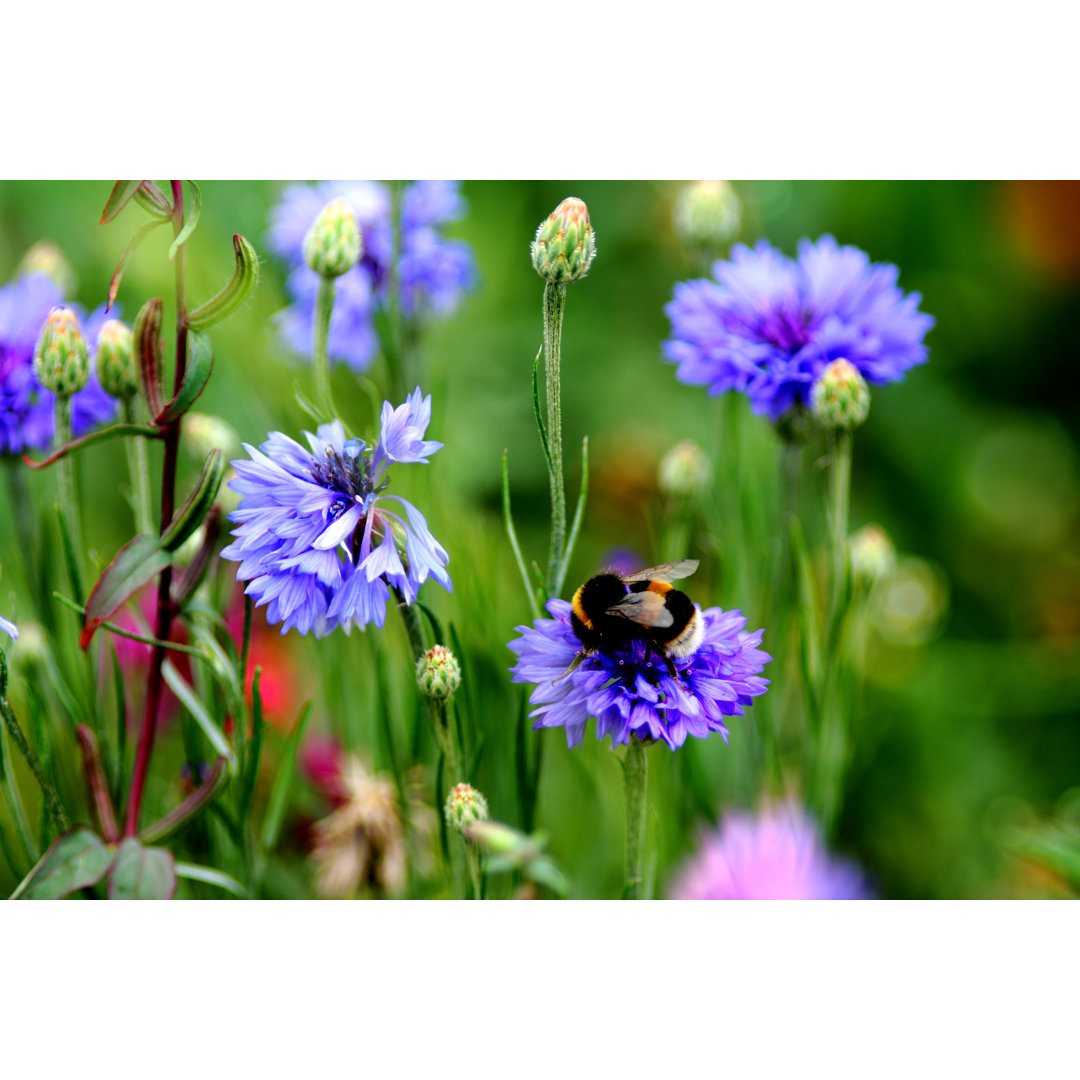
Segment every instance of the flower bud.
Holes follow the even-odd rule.
[[[693,440],[684,440],[676,445],[664,455],[659,467],[658,482],[661,492],[670,496],[686,498],[701,495],[707,487],[711,472],[710,464],[702,448]]]
[[[892,569],[896,561],[895,549],[885,530],[877,524],[868,524],[851,536],[849,547],[852,573],[854,578],[869,583],[881,578]]]
[[[215,448],[221,449],[225,459],[230,460],[240,452],[240,441],[235,429],[224,420],[216,416],[189,411],[184,417],[184,444],[196,460],[203,461]]]
[[[35,377],[42,386],[61,397],[69,397],[84,388],[89,380],[90,370],[88,346],[82,334],[77,316],[69,307],[55,307],[50,313],[36,345],[33,363]]]
[[[571,197],[564,200],[539,227],[531,247],[532,262],[536,271],[549,282],[566,283],[585,276],[595,255],[595,241],[586,204],[580,199]]]
[[[337,198],[326,205],[306,235],[303,246],[304,259],[309,267],[325,278],[335,278],[351,270],[359,260],[362,248],[360,232],[352,208],[345,198]]]
[[[851,429],[863,423],[867,417],[870,405],[869,389],[865,380],[858,370],[848,360],[840,358],[829,363],[812,387],[810,396],[812,413],[821,424],[828,428]]]
[[[461,833],[469,826],[479,821],[485,821],[489,817],[487,802],[483,795],[467,783],[459,783],[450,791],[445,804],[445,816],[448,825]]]
[[[741,219],[741,204],[730,183],[722,180],[700,180],[683,188],[675,202],[673,219],[675,234],[685,246],[713,250],[723,247],[737,234]]]
[[[438,699],[447,699],[459,688],[461,680],[461,673],[459,664],[452,652],[441,645],[435,645],[424,654],[417,663],[416,676],[421,692],[430,697]]]
[[[37,274],[43,274],[51,280],[63,297],[67,298],[73,296],[77,288],[77,276],[61,250],[53,241],[45,239],[36,243],[25,253],[16,270],[15,278]]]
[[[95,355],[95,363],[99,382],[108,395],[124,401],[138,391],[138,376],[134,348],[134,339],[132,329],[119,320],[108,320],[102,327],[99,333]]]

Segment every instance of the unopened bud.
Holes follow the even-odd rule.
[[[77,276],[61,250],[53,241],[45,239],[36,243],[25,253],[16,270],[15,277],[19,278],[33,274],[43,274],[51,280],[63,297],[70,298],[75,294],[77,287]]]
[[[684,440],[667,452],[661,461],[659,469],[658,482],[661,492],[669,496],[682,497],[691,497],[702,494],[708,485],[711,471],[710,464],[702,448],[693,440]]]
[[[741,204],[730,182],[722,180],[700,180],[682,189],[674,206],[674,226],[677,237],[685,246],[703,248],[707,251],[719,249],[729,242],[738,232],[741,219]]]
[[[77,316],[70,308],[56,307],[50,313],[36,345],[33,364],[35,377],[41,385],[60,397],[69,397],[84,388],[89,380],[90,370],[88,346],[82,334]]]
[[[309,267],[325,278],[335,278],[351,270],[359,260],[362,248],[360,232],[351,206],[345,198],[337,198],[326,205],[306,235],[303,246],[304,259]]]
[[[488,808],[486,800],[483,795],[467,783],[459,783],[450,791],[445,804],[445,815],[447,824],[461,833],[469,826],[480,821],[486,821],[488,817]]]
[[[185,415],[183,432],[185,447],[191,451],[193,457],[202,461],[216,448],[221,449],[225,459],[230,460],[239,453],[240,445],[239,438],[234,428],[224,420],[216,416],[194,412],[190,412]]]
[[[851,536],[849,547],[852,574],[855,579],[869,583],[882,577],[892,569],[896,561],[895,549],[885,530],[877,524],[868,524]]]
[[[459,688],[461,680],[461,673],[459,664],[452,652],[441,645],[435,645],[424,654],[417,663],[416,676],[421,692],[430,697],[438,699],[447,699]]]
[[[132,329],[119,320],[108,320],[102,327],[99,333],[95,355],[95,363],[99,382],[108,395],[124,401],[138,391],[138,375],[134,350],[134,339]]]
[[[549,282],[566,283],[585,276],[595,255],[595,240],[586,204],[578,198],[571,197],[564,200],[539,227],[531,247],[532,262],[536,271]]]
[[[870,405],[869,389],[865,380],[858,370],[848,360],[840,358],[829,363],[812,387],[810,396],[812,413],[821,424],[828,428],[851,429],[866,421]]]

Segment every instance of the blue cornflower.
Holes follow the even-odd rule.
[[[6,619],[0,614],[0,632],[8,635],[13,641],[17,639],[19,635],[17,628],[14,623]]]
[[[928,352],[922,341],[936,320],[919,310],[920,293],[904,294],[897,285],[898,267],[888,264],[871,264],[867,255],[853,246],[840,246],[828,234],[815,242],[804,239],[799,243],[797,260],[790,259],[761,239],[753,249],[741,244],[733,246],[730,260],[718,260],[713,267],[714,279],[679,283],[665,310],[672,323],[672,337],[662,346],[667,359],[678,365],[677,377],[685,383],[706,386],[711,395],[737,389],[748,394],[755,412],[777,420],[794,405],[807,405],[811,386],[828,362],[844,357],[872,384],[900,380],[908,368],[926,361]]]
[[[595,718],[597,738],[611,735],[613,745],[627,744],[631,736],[665,742],[672,750],[682,745],[689,734],[702,739],[716,731],[727,741],[726,716],[741,715],[769,685],[759,674],[772,657],[758,648],[764,631],[745,632],[746,619],[738,610],[725,612],[715,607],[701,611],[705,632],[701,647],[689,657],[673,660],[680,677],[670,676],[666,661],[641,641],[632,641],[620,649],[588,655],[574,670],[567,671],[583,649],[570,624],[571,604],[555,598],[546,604],[553,619],[537,619],[531,627],[518,626],[521,636],[508,644],[520,659],[511,669],[513,681],[536,685],[529,699],[534,706],[535,728],[564,726],[570,748],[581,743],[589,717]]]
[[[55,284],[44,273],[29,274],[0,288],[0,454],[16,455],[27,449],[44,449],[50,445],[54,432],[53,395],[38,384],[33,373],[33,351],[51,309],[65,302]],[[74,436],[78,436],[114,418],[118,404],[102,390],[92,366],[90,379],[85,389],[72,396]],[[87,318],[79,305],[70,305],[77,312],[92,360],[101,325],[109,318],[102,304]]]
[[[315,301],[320,277],[305,264],[302,253],[304,236],[327,203],[336,198],[348,199],[361,232],[362,254],[357,266],[336,279],[336,292],[328,339],[329,357],[347,362],[355,371],[366,370],[377,352],[378,341],[374,326],[375,312],[387,304],[394,243],[390,193],[384,185],[370,181],[327,181],[316,186],[290,185],[272,213],[268,240],[272,249],[291,267],[286,288],[293,303],[277,316],[279,330],[291,349],[307,357],[312,349]],[[463,294],[475,285],[477,275],[472,251],[467,242],[444,239],[439,229],[463,216],[467,205],[454,181],[415,181],[406,188],[402,197],[400,251],[398,266],[402,309],[407,317],[418,319],[429,313],[447,315],[455,309]]]
[[[451,591],[447,553],[433,536],[422,513],[400,496],[385,494],[390,463],[422,463],[444,444],[423,440],[431,415],[431,400],[417,389],[399,408],[383,403],[380,435],[374,447],[357,438],[346,439],[340,420],[319,427],[317,434],[305,433],[310,450],[277,431],[259,449],[243,444],[251,459],[233,461],[238,476],[229,485],[241,497],[239,508],[230,515],[235,539],[221,554],[240,563],[236,578],[249,582],[246,591],[258,605],[267,605],[267,622],[322,637],[340,626],[348,633],[352,626],[383,625],[391,587],[399,591],[408,604],[415,600],[419,587],[429,576]],[[395,501],[404,515],[387,507]],[[404,562],[398,544],[404,542]]]

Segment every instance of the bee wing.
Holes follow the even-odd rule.
[[[686,578],[694,574],[699,566],[699,560],[693,559],[683,559],[659,565],[622,578],[623,582],[630,583],[645,580],[658,580],[668,583]]]
[[[665,602],[664,597],[654,592],[629,593],[623,600],[605,610],[607,614],[621,617],[645,627],[663,628],[673,625],[673,617]]]

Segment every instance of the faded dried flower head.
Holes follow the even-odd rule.
[[[343,766],[341,779],[346,802],[315,825],[315,843],[313,858],[316,864],[316,890],[323,898],[346,898],[362,891],[392,896],[404,890],[406,878],[406,847],[395,785],[391,779],[370,773],[358,757],[349,757]]]

